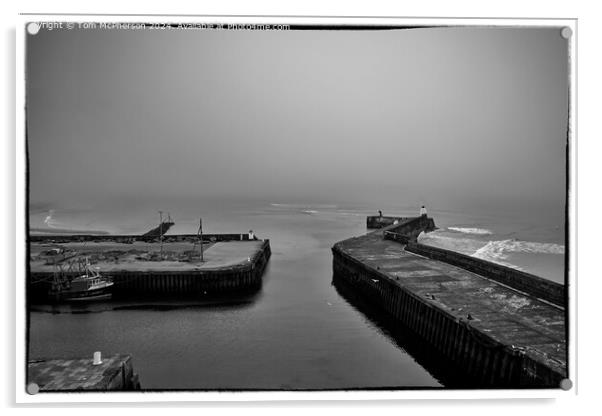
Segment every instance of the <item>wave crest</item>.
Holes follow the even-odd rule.
[[[462,227],[447,227],[448,230],[462,233],[466,234],[485,235],[491,235],[494,233],[493,232],[487,229],[476,228]]]
[[[44,220],[45,221],[43,221],[45,225],[51,228],[55,228],[56,226],[56,222],[53,217],[55,210],[51,209],[48,212],[48,214]]]
[[[544,243],[523,241],[512,239],[507,240],[491,241],[484,246],[475,251],[472,256],[483,259],[506,265],[510,265],[504,262],[508,257],[508,253],[524,253],[547,254],[564,254],[565,250],[564,245],[552,243]]]

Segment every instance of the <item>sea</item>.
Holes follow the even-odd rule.
[[[366,217],[382,210],[384,215],[417,216],[420,206],[388,205],[375,206],[371,203],[335,203],[327,201],[251,200],[214,199],[210,200],[170,202],[170,206],[142,203],[116,209],[114,205],[72,208],[42,204],[30,206],[29,220],[31,233],[90,232],[120,234],[142,233],[157,226],[160,218],[168,215],[176,222],[168,234],[195,233],[202,217],[204,233],[243,233],[252,230],[259,239],[270,239],[272,254],[259,292],[248,295],[194,300],[108,301],[79,305],[32,305],[28,313],[28,359],[55,357],[92,357],[94,350],[106,355],[130,353],[143,388],[153,390],[288,390],[434,388],[453,387],[455,380],[418,348],[407,334],[388,331],[389,326],[369,307],[333,283],[331,247],[338,241],[366,233]],[[564,283],[565,225],[555,220],[547,220],[541,216],[491,214],[466,210],[439,210],[426,207],[438,230],[419,236],[419,241],[525,271],[555,282]]]

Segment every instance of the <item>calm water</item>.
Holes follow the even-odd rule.
[[[293,204],[262,202],[223,206],[199,204],[187,211],[172,210],[176,225],[170,233],[195,232],[199,211],[203,212],[205,232],[242,232],[253,229],[260,238],[270,238],[273,253],[266,271],[262,289],[255,295],[224,300],[212,299],[192,303],[183,301],[100,303],[77,307],[38,305],[30,315],[30,358],[47,357],[90,356],[99,349],[104,354],[131,353],[144,388],[157,389],[319,389],[371,387],[436,387],[445,382],[433,367],[404,343],[404,334],[391,335],[384,330],[378,320],[360,311],[332,285],[332,258],[330,249],[336,241],[365,233],[365,216],[374,210],[359,206],[347,207],[324,204]],[[431,212],[441,230],[426,238],[430,243],[442,246],[456,245],[460,251],[520,267],[553,280],[562,281],[563,241],[562,224],[526,224],[514,219],[496,219],[446,212]],[[112,232],[139,232],[152,228],[156,212],[145,209],[129,210],[129,214],[93,211],[40,210],[31,214],[31,226],[104,230]],[[387,212],[414,214],[408,207],[385,207]]]

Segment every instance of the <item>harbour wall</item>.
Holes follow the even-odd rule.
[[[113,294],[114,298],[126,298],[141,295],[164,295],[195,296],[206,294],[213,294],[250,291],[258,290],[262,284],[262,277],[271,255],[271,250],[269,240],[264,240],[260,247],[249,261],[231,266],[212,269],[181,271],[168,270],[164,271],[124,271],[114,272],[110,274],[114,281]],[[48,293],[52,280],[53,274],[46,272],[31,272],[28,284],[28,298],[37,301],[48,300]],[[71,273],[74,278],[77,273]]]
[[[120,354],[109,357],[104,357],[100,365],[92,365],[92,358],[64,359],[36,359],[28,362],[27,383],[35,383],[38,387],[40,392],[71,391],[133,391],[142,389],[138,377],[134,370],[131,355]]]
[[[566,291],[564,285],[549,281],[534,275],[491,262],[448,250],[408,241],[405,250],[428,258],[444,262],[462,268],[516,289],[520,291],[562,307],[566,306]]]
[[[383,232],[384,238],[405,244],[409,242],[416,241],[421,232],[429,232],[436,229],[433,219],[425,215],[418,217],[408,218],[395,225],[387,227]]]
[[[400,222],[408,219],[411,217],[402,217],[380,216],[368,216],[367,219],[367,225],[366,223],[368,229],[378,229],[389,226],[393,225],[396,221]]]
[[[333,249],[333,279],[343,281],[370,303],[391,316],[398,325],[409,330],[422,340],[426,342],[449,361],[449,365],[455,368],[473,382],[474,386],[502,388],[507,387],[557,387],[565,376],[561,366],[546,365],[527,356],[522,349],[500,343],[471,325],[470,321],[458,318],[392,281],[386,274],[367,265],[350,256],[335,245]]]
[[[444,360],[475,387],[508,388],[557,388],[566,375],[566,365],[531,348],[516,346],[493,337],[473,323],[469,317],[465,318],[455,315],[439,303],[429,301],[419,294],[414,292],[379,267],[355,258],[345,249],[347,241],[358,241],[356,237],[333,245],[333,282],[339,282],[346,285],[370,304],[388,316],[395,328],[409,331],[435,351]],[[401,243],[400,248],[427,258],[445,262],[485,277],[556,305],[565,305],[565,292],[563,286],[523,272],[453,252],[416,243],[417,236],[422,232],[436,229],[433,219],[423,216],[405,220],[400,223],[383,228],[380,232],[383,239]],[[361,237],[368,244],[378,244],[373,232],[371,238]]]
[[[139,235],[59,235],[28,235],[29,242],[44,243],[57,243],[80,242],[105,242],[132,243],[135,241],[148,241],[147,237]],[[250,241],[248,232],[239,234],[232,233],[230,234],[203,234],[203,241],[221,242],[230,241]],[[198,241],[199,236],[196,234],[177,234],[175,235],[163,235],[163,242]]]

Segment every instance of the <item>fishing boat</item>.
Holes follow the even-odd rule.
[[[86,260],[83,274],[76,277],[69,281],[63,278],[55,278],[55,283],[51,291],[56,299],[64,301],[89,301],[110,299],[112,296],[112,287],[114,283],[110,277],[102,276],[96,267],[94,270]]]
[[[86,273],[73,279],[70,284],[70,288],[64,295],[64,300],[69,301],[83,301],[109,299],[112,297],[112,287],[114,283],[111,278],[101,275],[98,271],[93,269],[88,266],[86,269]]]

